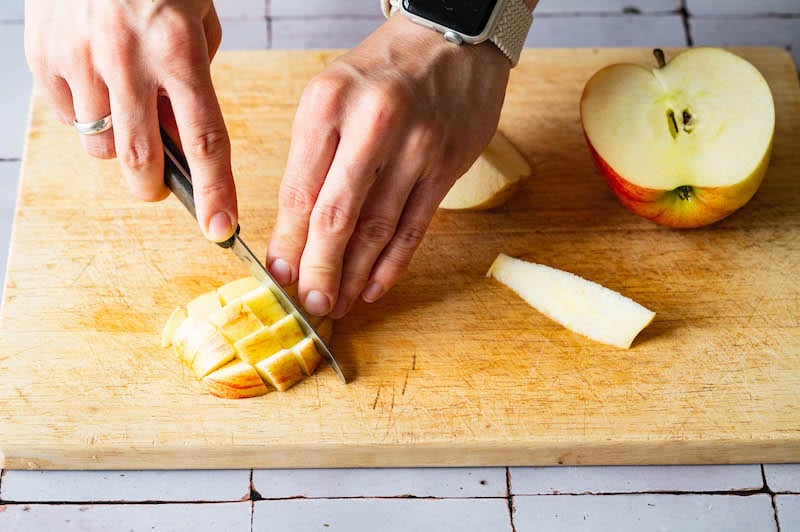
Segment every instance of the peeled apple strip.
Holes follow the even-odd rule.
[[[542,313],[568,329],[602,343],[628,349],[635,338],[653,319],[656,314],[632,300],[601,285],[568,272],[543,265],[524,261],[500,254],[490,268],[487,274],[513,290],[528,303]]]

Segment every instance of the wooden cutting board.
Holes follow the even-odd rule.
[[[327,367],[290,391],[247,400],[222,400],[208,395],[169,350],[159,348],[159,332],[172,307],[246,272],[231,256],[203,240],[190,217],[173,197],[156,205],[132,202],[115,161],[97,161],[83,155],[73,129],[57,124],[38,93],[34,99],[0,322],[0,466],[6,468],[187,468],[775,462],[800,460],[800,91],[795,66],[783,50],[737,49],[761,70],[772,87],[778,112],[773,162],[761,190],[745,208],[713,227],[686,231],[663,228],[632,215],[617,203],[592,165],[580,128],[578,102],[585,80],[602,66],[624,60],[652,63],[649,49],[528,50],[512,76],[500,128],[531,160],[535,175],[509,204],[488,213],[438,213],[403,282],[377,304],[359,307],[336,325],[333,347],[352,383],[343,386]],[[265,253],[295,105],[306,82],[336,56],[336,52],[251,52],[219,54],[213,73],[232,138],[244,236],[261,255]],[[534,311],[509,290],[483,275],[499,252],[568,270],[621,292],[658,313],[629,351],[606,347],[565,330]]]

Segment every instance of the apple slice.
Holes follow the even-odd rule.
[[[467,172],[456,181],[440,204],[440,208],[450,210],[482,210],[496,207],[504,203],[514,195],[523,181],[530,175],[531,169],[526,160],[505,136],[497,131],[483,152]]]
[[[217,331],[199,346],[195,355],[191,363],[192,368],[198,378],[201,379],[213,371],[228,363],[236,357],[236,351],[221,332]]]
[[[199,319],[190,315],[184,320],[176,330],[171,341],[175,352],[187,365],[191,366],[198,349],[208,338],[217,333],[217,329],[212,324],[205,320]]]
[[[253,366],[241,361],[235,360],[204,377],[202,381],[213,395],[223,398],[238,399],[253,397],[266,394],[269,389]]]
[[[264,325],[244,302],[238,300],[221,308],[211,314],[207,319],[213,324],[218,327],[222,334],[232,342],[235,342],[244,337],[260,329]]]
[[[510,288],[537,310],[567,328],[599,342],[626,349],[630,347],[635,337],[653,320],[655,313],[632,300],[599,284],[589,281],[571,273],[539,264],[524,261],[500,254],[492,264],[487,274]]]
[[[699,47],[682,52],[665,64],[661,51],[656,49],[659,67],[652,70],[636,64],[615,64],[598,71],[585,85],[581,101],[581,121],[590,152],[612,191],[626,208],[639,215],[664,225],[675,227],[697,227],[718,221],[746,204],[759,188],[769,163],[775,127],[775,109],[769,85],[757,69],[743,58],[719,48]]]
[[[260,285],[255,289],[243,295],[237,300],[247,305],[264,325],[271,325],[287,314],[275,296],[268,288]]]
[[[177,307],[168,318],[163,330],[162,331],[161,348],[168,348],[172,343],[172,339],[175,333],[178,328],[188,316],[186,310],[182,307]]]
[[[302,369],[305,375],[311,375],[319,365],[322,360],[322,358],[317,350],[312,338],[305,338],[291,348],[291,351]]]
[[[217,289],[217,292],[223,305],[227,305],[236,299],[253,290],[259,287],[260,285],[259,281],[254,277],[251,276],[242,278],[229,282]]]
[[[214,312],[222,308],[220,298],[216,290],[214,290],[203,294],[190,301],[186,307],[189,316],[200,319],[205,319]]]
[[[294,354],[289,350],[284,349],[265,359],[256,364],[255,368],[264,380],[280,391],[285,391],[298,382],[303,379],[303,371]]]

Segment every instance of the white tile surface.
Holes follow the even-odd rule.
[[[452,532],[475,531],[498,532],[511,531],[509,511],[506,499],[295,499],[275,501],[257,501],[254,506],[253,532],[279,531],[284,532],[328,531],[333,532],[343,531],[350,532],[373,531],[388,532],[403,531],[426,532]]]
[[[776,532],[774,515],[769,495],[761,494],[752,496],[716,495],[655,495],[575,496],[514,496],[514,524],[517,532],[638,532],[643,531],[676,532],[724,531],[729,532]]]
[[[0,4],[0,21],[19,21],[23,20],[24,10],[24,0],[3,0]]]
[[[763,487],[760,465],[723,465],[714,466],[574,467],[552,467],[510,468],[511,492],[516,495],[603,493],[668,492],[690,491],[696,492],[711,491],[757,490]]]
[[[772,492],[779,493],[783,492],[800,493],[800,464],[765,464],[764,469],[767,485]]]
[[[357,45],[384,21],[383,16],[373,17],[355,17],[300,19],[289,18],[273,19],[271,23],[271,30],[272,38],[271,47],[275,49],[339,48],[351,48]]]
[[[404,496],[425,497],[505,497],[507,493],[506,468],[437,468],[431,469],[319,469],[297,470],[254,470],[253,475],[253,486],[263,498],[316,497],[400,497]]]
[[[263,17],[267,15],[266,11],[268,0],[215,0],[214,5],[220,18],[234,18]]]
[[[775,498],[775,504],[777,511],[777,517],[781,532],[793,532],[800,531],[800,495],[777,495]]]
[[[155,531],[174,532],[250,532],[251,507],[249,502],[234,503],[192,504],[112,505],[15,505],[0,506],[0,529],[4,532],[94,532],[104,531],[147,532]]]
[[[757,18],[690,18],[690,31],[695,45],[713,45],[718,46],[741,45],[765,45],[789,48],[796,63],[800,65],[800,18],[761,17]]]
[[[647,16],[625,15],[627,16],[582,16],[578,17],[548,16],[536,17],[526,40],[526,47],[573,47],[596,46],[684,46],[687,42],[683,22],[679,15]]]
[[[270,0],[268,12],[270,17],[321,17],[358,15],[365,16],[377,16],[382,15],[379,0],[339,0],[335,1],[325,0]]]
[[[53,501],[76,502],[121,501],[129,502],[150,501],[239,501],[248,496],[250,487],[250,470],[190,471],[12,471],[5,472],[0,490],[0,498],[4,501],[39,502]]]
[[[27,127],[29,104],[32,87],[32,76],[27,66],[23,49],[23,27],[21,23],[0,24],[0,50],[3,50],[3,83],[0,83],[0,105],[2,105],[2,127],[0,127],[0,159],[20,158],[23,150],[24,133]]]
[[[548,13],[621,13],[625,10],[632,8],[636,9],[643,13],[658,12],[667,12],[680,9],[681,5],[680,0],[594,0],[590,1],[582,0],[540,0],[535,9],[535,14]]]
[[[226,18],[221,20],[223,35],[220,50],[245,50],[264,49],[268,48],[268,24],[266,18],[261,17],[259,18]]]
[[[705,14],[720,15],[730,14],[743,15],[773,13],[800,13],[800,3],[796,0],[760,0],[756,1],[748,0],[686,0],[687,9],[691,15],[701,15]]]

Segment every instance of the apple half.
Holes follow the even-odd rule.
[[[529,304],[540,312],[568,329],[599,342],[626,349],[630,347],[634,339],[655,317],[655,313],[636,302],[599,284],[562,270],[513,258],[501,253],[492,264],[487,274],[513,290]]]
[[[619,201],[632,212],[664,225],[683,228],[703,226],[720,220],[746,204],[759,188],[769,163],[775,124],[775,110],[770,88],[761,73],[748,61],[726,50],[709,47],[687,49],[665,64],[661,50],[655,51],[659,66],[653,70],[636,64],[620,63],[601,69],[585,84],[580,107],[582,126],[592,156]]]
[[[509,140],[497,130],[492,139],[468,171],[456,181],[440,204],[440,208],[448,210],[483,210],[497,207],[512,198],[523,182],[531,173],[531,168],[525,159]]]

